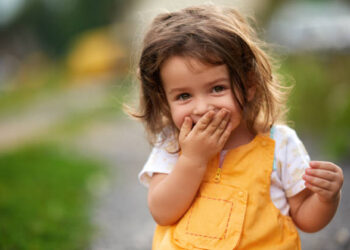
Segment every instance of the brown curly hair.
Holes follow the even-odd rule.
[[[140,103],[138,111],[130,112],[132,116],[141,120],[144,124],[148,134],[149,142],[153,145],[161,140],[163,141],[170,136],[177,138],[179,132],[172,120],[170,110],[162,84],[160,72],[163,63],[172,56],[184,56],[193,58],[212,65],[227,65],[231,83],[231,89],[239,104],[248,127],[252,133],[267,132],[274,123],[283,121],[286,110],[286,104],[287,88],[282,86],[278,80],[276,74],[273,74],[271,60],[262,48],[264,44],[257,38],[257,34],[239,12],[230,8],[223,8],[211,5],[189,7],[179,11],[160,14],[154,19],[144,38],[141,55],[138,66],[138,75],[141,85]],[[255,97],[248,102],[247,91],[250,87],[255,87]]]

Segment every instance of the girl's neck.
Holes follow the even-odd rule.
[[[232,131],[230,136],[227,141],[224,147],[224,150],[228,150],[233,149],[242,145],[248,144],[250,142],[255,138],[256,134],[252,133],[247,127],[246,123],[243,120],[238,127]]]

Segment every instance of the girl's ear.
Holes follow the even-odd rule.
[[[256,86],[254,86],[256,85],[252,86],[248,89],[247,94],[247,98],[249,102],[253,100],[255,96],[256,90]]]

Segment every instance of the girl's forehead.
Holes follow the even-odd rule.
[[[164,88],[167,89],[180,86],[190,86],[197,83],[205,84],[218,81],[218,79],[224,79],[229,80],[229,76],[228,71],[226,65],[213,65],[204,63],[199,60],[191,58],[177,57],[172,57],[165,63],[160,73],[160,74]]]
[[[180,63],[183,63],[191,72],[197,74],[195,73],[200,73],[204,71],[208,68],[212,66],[208,64],[203,62],[196,58],[190,57],[182,57]]]
[[[185,67],[190,71],[193,73],[200,73],[210,68],[221,65],[219,64],[211,64],[208,62],[194,57],[188,56],[180,56],[174,55],[176,56],[172,56],[165,60],[161,66],[161,70],[165,67]]]

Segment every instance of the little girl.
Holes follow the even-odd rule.
[[[270,60],[261,48],[255,33],[241,15],[236,10],[209,5],[188,8],[175,12],[161,14],[155,18],[145,37],[139,65],[139,76],[141,83],[141,103],[139,112],[132,114],[144,122],[150,141],[155,147],[139,176],[142,183],[149,185],[148,202],[150,211],[157,224],[153,241],[153,249],[300,249],[300,242],[296,226],[307,232],[315,232],[326,226],[335,214],[340,198],[340,191],[343,181],[343,175],[339,166],[326,162],[309,162],[309,157],[294,131],[282,123],[285,109],[285,92],[271,69]]]

